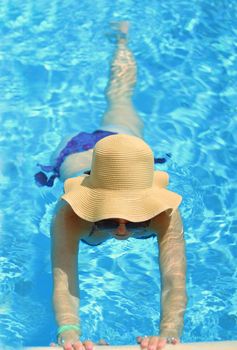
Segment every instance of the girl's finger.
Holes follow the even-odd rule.
[[[137,336],[136,339],[138,343],[140,343],[142,339],[142,337],[141,336]]]
[[[141,341],[141,346],[142,348],[146,348],[148,345],[149,341],[149,337],[143,337]]]
[[[166,339],[161,339],[158,341],[157,348],[159,350],[160,350],[164,348],[166,344]]]

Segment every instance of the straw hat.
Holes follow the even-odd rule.
[[[144,221],[149,219],[168,209],[172,212],[178,207],[182,199],[180,195],[170,191],[165,188],[168,184],[169,175],[165,172],[161,171],[154,171],[154,159],[152,150],[142,139],[134,136],[123,134],[116,134],[104,138],[97,142],[93,151],[91,171],[90,175],[80,176],[67,179],[64,184],[64,194],[61,198],[68,202],[76,214],[85,220],[93,222],[110,218],[122,218],[134,222]]]

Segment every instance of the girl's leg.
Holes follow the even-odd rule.
[[[136,81],[136,71],[137,73],[136,63],[132,53],[127,46],[127,39],[126,35],[128,30],[128,22],[120,22],[118,28],[120,32],[118,40],[118,44],[111,67],[111,73],[109,82],[107,87],[106,94],[108,102],[108,109],[103,117],[101,129],[113,131],[121,130],[120,133],[123,131],[142,138],[143,136],[143,122],[137,113],[132,102],[132,97],[133,91]]]

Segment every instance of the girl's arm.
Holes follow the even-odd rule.
[[[80,322],[79,317],[79,293],[78,270],[78,261],[79,241],[81,236],[85,230],[85,222],[76,215],[68,204],[60,206],[52,221],[51,228],[51,255],[53,279],[53,302],[56,319],[58,326],[69,325],[79,325]],[[79,331],[74,330],[75,335],[80,335]]]
[[[161,279],[161,309],[160,332],[160,336],[166,337],[169,336],[179,338],[182,332],[184,319],[184,314],[187,304],[186,281],[186,262],[185,245],[182,220],[178,209],[170,216],[165,212],[164,212],[158,216],[155,223],[158,231],[159,256],[159,260]]]

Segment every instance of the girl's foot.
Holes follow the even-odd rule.
[[[116,30],[127,35],[129,30],[129,22],[127,21],[118,21],[116,22],[111,22],[111,25],[112,29]]]
[[[129,29],[129,22],[127,21],[119,21],[117,22],[111,22],[111,27],[114,32],[109,34],[108,36],[111,41],[111,38],[114,43],[114,41],[117,43],[126,43],[127,41],[127,36]]]

